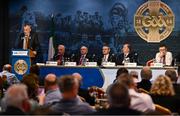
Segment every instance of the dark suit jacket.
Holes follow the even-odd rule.
[[[173,84],[173,85],[176,95],[180,96],[180,84]]]
[[[75,58],[75,62],[76,60],[77,66],[80,62],[81,54],[77,55]],[[89,60],[87,61],[91,61],[91,59],[92,59],[89,54],[88,54],[84,57],[87,59]]]
[[[138,64],[138,58],[137,53],[133,52],[131,52],[131,54],[130,52],[126,58],[129,58],[130,60],[130,62],[137,62]],[[123,63],[122,63],[124,59],[124,53],[121,54],[116,57],[116,65],[123,65]]]
[[[40,45],[37,33],[35,32],[31,32],[30,35],[28,49],[32,49],[31,50],[39,52],[40,48]],[[23,37],[25,36],[24,33],[21,33],[19,37],[17,48],[22,49],[23,47],[23,41],[24,41]]]
[[[55,54],[53,57],[54,62],[55,61],[59,60],[59,56],[61,56],[59,54]],[[67,59],[68,58],[70,58],[69,55],[65,54],[62,56],[64,59],[65,62]]]
[[[116,62],[116,58],[115,55],[109,54],[109,56],[107,60],[109,61],[107,62]],[[101,65],[104,55],[101,55],[98,59],[98,65]]]
[[[41,49],[37,33],[35,32],[31,32],[30,35],[28,47],[28,49],[30,49],[37,52],[36,57],[31,59],[33,61],[30,63],[35,64],[37,62],[41,62],[43,58],[41,54]],[[24,35],[25,37],[24,33],[21,33],[18,39],[18,42],[16,46],[17,49],[23,49]]]
[[[148,80],[142,79],[141,82],[137,83],[137,88],[142,88],[146,90],[146,91],[150,91],[151,85],[152,85],[150,81]]]
[[[174,96],[163,96],[155,95],[151,95],[152,99],[155,104],[158,104],[169,109],[173,112],[176,112],[180,113],[180,109],[179,111],[180,108],[180,104],[179,106],[180,100],[176,95]]]

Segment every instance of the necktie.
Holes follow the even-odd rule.
[[[62,62],[62,55],[59,55],[59,61],[61,65]]]
[[[104,62],[107,62],[107,57],[108,56],[104,55]]]
[[[84,56],[85,55],[81,55],[80,62],[79,60],[79,65],[82,65],[83,64]]]
[[[23,38],[25,39],[24,42],[25,40],[24,44],[24,48],[25,50],[28,49],[28,42],[29,38],[27,37]]]
[[[166,64],[165,63],[165,56],[164,56],[160,59],[160,63]]]

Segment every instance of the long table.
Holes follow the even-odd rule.
[[[102,67],[104,68],[96,67],[84,67],[80,66],[74,67],[54,66],[39,66],[40,68],[40,74],[41,80],[44,80],[44,78],[47,74],[52,73],[53,73],[59,78],[63,75],[67,75],[69,74],[76,73],[76,72],[81,74],[83,78],[83,81],[82,88],[87,88],[92,86],[96,86],[101,87],[106,90],[109,85],[113,83],[113,82],[116,77],[116,73],[119,68],[123,67],[125,66],[107,67]],[[164,74],[167,69],[173,68],[178,69],[175,67],[164,67],[162,68],[151,68],[152,70],[152,74],[153,76],[151,80],[153,82],[159,74]],[[140,72],[143,67],[144,66],[139,66],[135,67],[126,67],[130,73],[130,71],[134,71],[138,72],[138,81],[142,81],[141,80]]]

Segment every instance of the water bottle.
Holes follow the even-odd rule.
[[[174,62],[174,66],[177,66],[177,61],[175,57]]]

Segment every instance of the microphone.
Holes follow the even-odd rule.
[[[135,54],[134,52],[133,62],[137,62],[138,54],[136,51]]]
[[[95,61],[95,56],[97,55],[93,54],[92,57],[92,62]]]
[[[60,55],[58,54],[54,56],[56,58]]]
[[[75,54],[72,54],[70,58],[70,59],[73,63],[74,59]]]

